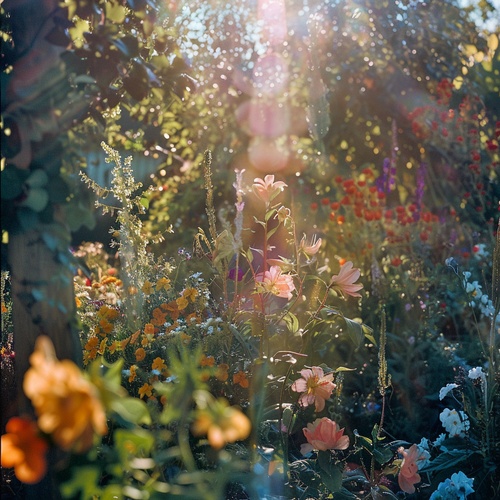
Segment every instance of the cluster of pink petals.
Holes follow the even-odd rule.
[[[295,287],[292,276],[287,274],[283,274],[282,270],[279,266],[273,265],[267,272],[256,274],[256,280],[259,284],[259,288],[266,292],[271,293],[279,297],[290,299],[293,297],[292,293],[295,289]]]
[[[313,450],[318,450],[322,451],[331,450],[344,450],[348,448],[349,444],[349,437],[344,434],[344,428],[340,429],[337,423],[326,417],[320,419],[316,419],[313,423],[308,423],[307,428],[303,428],[303,432],[308,442],[302,445],[301,446],[301,453],[304,455]]]
[[[420,482],[421,478],[417,471],[418,471],[418,466],[417,461],[421,455],[416,444],[413,444],[408,450],[404,450],[402,447],[398,449],[398,452],[403,455],[403,459],[398,477],[398,482],[401,489],[407,493],[411,494],[415,492],[414,484]]]
[[[275,175],[266,175],[264,179],[259,178],[255,178],[252,188],[255,194],[263,201],[267,204],[279,194],[288,185],[281,181],[274,181]]]
[[[353,264],[351,261],[347,261],[341,268],[339,274],[332,276],[329,287],[339,292],[343,295],[349,295],[355,297],[362,297],[357,291],[363,288],[363,284],[354,284],[360,278],[360,270],[356,268],[353,268]]]
[[[332,393],[336,386],[332,381],[334,373],[330,373],[325,376],[323,369],[319,367],[314,366],[310,369],[304,369],[300,371],[302,377],[294,382],[291,387],[293,391],[300,392],[302,393],[299,399],[299,404],[305,407],[314,403],[315,405],[315,410],[318,412],[323,410],[325,406],[325,401],[330,398]]]
[[[314,255],[318,252],[320,248],[322,243],[322,239],[320,238],[317,239],[316,236],[313,236],[310,244],[307,243],[306,236],[304,235],[300,242],[299,250],[303,252],[306,256],[310,257]]]

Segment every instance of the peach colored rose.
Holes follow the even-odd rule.
[[[421,476],[417,473],[418,469],[417,461],[420,455],[417,445],[413,444],[407,451],[401,447],[397,451],[403,455],[403,459],[398,477],[398,482],[401,489],[407,493],[411,494],[415,492],[414,484],[415,484],[421,481]]]
[[[316,419],[313,423],[309,423],[303,431],[308,443],[301,445],[301,453],[304,455],[313,450],[319,450],[323,451],[330,450],[344,450],[348,448],[349,444],[349,437],[344,435],[344,429],[340,429],[337,423],[326,417],[320,419]]]
[[[94,434],[104,435],[107,431],[106,415],[96,387],[85,378],[79,368],[72,362],[68,360],[59,361],[56,357],[53,345],[49,338],[44,335],[37,338],[34,352],[30,357],[31,368],[26,372],[23,384],[24,392],[31,400],[38,417],[38,427],[44,432],[51,435],[57,445],[64,450],[72,449],[77,452],[82,452],[87,450],[92,446]]]
[[[47,470],[46,453],[48,449],[48,445],[46,441],[39,436],[37,425],[27,418],[13,417],[8,422],[6,426],[7,433],[1,436],[1,466],[5,468],[14,468],[15,475],[22,482],[29,484],[34,484],[39,482],[45,475]]]
[[[332,381],[333,377],[333,373],[326,374],[325,376],[322,368],[314,366],[310,369],[304,369],[300,371],[302,377],[294,382],[291,387],[293,391],[300,392],[302,393],[299,399],[299,403],[304,407],[315,403],[315,410],[318,412],[323,410],[325,406],[325,401],[329,399],[336,385]]]

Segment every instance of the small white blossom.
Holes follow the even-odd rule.
[[[457,384],[453,383],[449,384],[445,385],[447,386],[441,388],[439,392],[439,399],[442,400],[448,395],[448,393],[454,389],[459,387]]]
[[[485,381],[486,376],[481,367],[476,367],[474,368],[469,370],[468,375],[469,378],[473,380],[480,378]]]
[[[441,413],[439,417],[445,430],[449,433],[450,437],[465,437],[465,431],[469,429],[470,425],[469,419],[466,414],[462,411],[452,410],[445,408]]]

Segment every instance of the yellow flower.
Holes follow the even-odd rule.
[[[34,353],[30,357],[31,368],[26,372],[23,385],[24,392],[31,400],[38,417],[38,426],[44,432],[51,435],[56,444],[64,450],[73,449],[77,452],[84,452],[92,446],[94,432],[103,436],[107,431],[106,416],[96,387],[85,378],[79,368],[72,362],[68,360],[59,361],[56,357],[53,345],[49,338],[45,336],[39,336],[36,342]]]
[[[190,302],[194,302],[198,294],[198,291],[194,288],[190,287],[190,288],[185,289],[182,294],[183,297],[190,300],[192,301]]]
[[[8,422],[6,426],[7,433],[1,436],[1,466],[4,468],[14,468],[15,475],[22,482],[29,484],[34,484],[39,482],[44,476],[47,470],[46,453],[48,449],[48,445],[46,441],[39,437],[37,425],[29,419],[17,417],[13,417]]]
[[[179,310],[181,310],[185,309],[188,305],[189,303],[187,299],[183,296],[176,299],[176,302]]]
[[[152,396],[152,392],[153,386],[147,383],[143,383],[145,384],[140,388],[138,392],[141,399],[145,396],[151,397]]]
[[[153,288],[152,284],[148,281],[146,280],[142,287],[142,290],[145,295],[149,295],[153,293]]]
[[[77,297],[75,297],[75,303],[77,308],[80,308],[82,305],[82,301]],[[5,307],[3,303],[2,304],[2,313],[4,313],[8,311]]]
[[[159,290],[164,289],[166,291],[168,291],[171,287],[170,283],[170,279],[163,277],[158,280],[156,284],[156,291],[161,291]]]

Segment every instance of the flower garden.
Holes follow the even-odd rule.
[[[444,28],[436,12],[408,1],[385,6],[389,17],[413,34],[424,21],[443,38],[408,40],[392,53],[369,49],[369,37],[388,41],[390,29],[377,24],[377,2],[349,6],[335,2],[259,2],[251,7],[178,3],[70,1],[61,12],[49,1],[42,3],[55,27],[42,42],[58,49],[47,66],[24,63],[20,22],[23,7],[5,1],[3,36],[10,43],[2,78],[8,90],[3,109],[2,184],[2,433],[1,442],[2,498],[139,499],[179,498],[228,499],[492,499],[500,497],[500,253],[499,110],[500,61],[497,35],[461,16],[479,14],[446,2]],[[223,25],[244,44],[256,39],[250,66],[236,49],[207,70],[203,26]],[[64,105],[51,94],[56,73],[69,87],[72,107],[85,102],[72,119],[64,122]],[[407,46],[429,51],[417,64],[401,62]],[[343,81],[364,90],[341,97],[335,93]],[[348,41],[335,43],[345,62],[335,61],[328,48],[338,35]],[[392,105],[367,110],[367,93]],[[119,73],[103,76],[102,57],[115,65]],[[456,19],[468,20],[465,30],[456,35]],[[239,62],[229,84],[223,71]],[[381,88],[393,81],[405,82],[399,90]],[[50,117],[33,105],[29,98],[51,110]],[[292,36],[306,26],[301,44]],[[168,49],[177,57],[161,59]],[[405,66],[398,80],[395,66]]]

